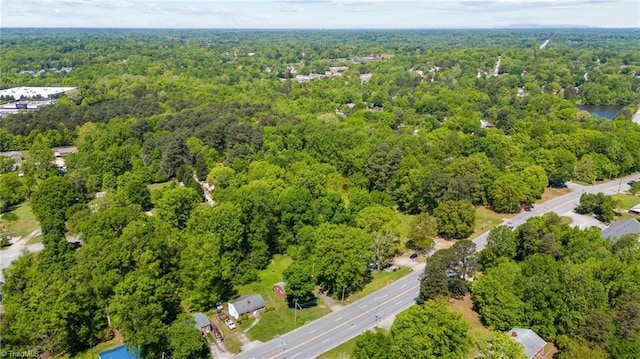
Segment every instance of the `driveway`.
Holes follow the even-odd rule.
[[[38,243],[27,245],[27,242],[32,238],[41,235],[41,231],[38,229],[27,236],[23,238],[12,238],[11,245],[0,250],[0,282],[4,282],[4,278],[2,272],[5,268],[9,267],[11,263],[18,258],[24,253],[29,252],[40,252],[44,247],[42,243]]]
[[[607,227],[605,224],[599,221],[594,217],[590,215],[585,215],[579,214],[573,211],[570,211],[562,214],[562,216],[571,218],[573,223],[569,224],[574,227],[578,227],[579,229],[583,229],[591,227],[597,227],[603,229]]]

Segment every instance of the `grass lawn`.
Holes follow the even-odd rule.
[[[560,222],[564,224],[571,224],[573,221],[573,219],[569,217],[565,216],[561,216],[560,218]]]
[[[291,264],[292,260],[289,256],[276,255],[269,266],[258,274],[259,281],[243,286],[237,288],[239,296],[257,293],[261,295],[265,301],[268,311],[262,313],[258,323],[245,334],[253,340],[267,341],[278,335],[288,332],[322,316],[330,312],[330,310],[320,299],[316,306],[295,311],[293,308],[289,308],[287,302],[275,296],[272,288],[274,284],[283,280],[283,271]],[[252,324],[243,322],[240,327],[245,328]],[[247,322],[254,321],[252,319]]]
[[[488,337],[490,330],[484,326],[481,322],[479,314],[473,310],[473,302],[469,294],[461,299],[449,299],[450,306],[450,310],[459,313],[467,320],[470,325],[470,334],[473,336],[483,336]]]
[[[28,201],[21,204],[13,210],[4,215],[0,222],[7,230],[7,231],[15,236],[23,237],[31,233],[39,228],[39,224],[31,210],[29,201]],[[10,221],[3,218],[6,215],[16,216],[16,219]]]
[[[353,302],[366,296],[374,292],[403,277],[409,273],[410,269],[406,267],[398,267],[400,268],[396,271],[389,272],[385,271],[381,271],[378,273],[375,271],[372,272],[373,277],[372,281],[365,286],[362,291],[353,294],[346,298],[344,302]]]
[[[117,337],[109,341],[101,343],[97,345],[91,349],[85,352],[78,354],[72,358],[78,359],[98,359],[98,354],[104,351],[115,348],[119,346],[124,344],[121,337]],[[57,358],[64,359],[71,358],[67,353]]]
[[[147,189],[148,188],[150,192],[161,189],[166,186],[170,184],[175,182],[175,180],[171,180],[169,181],[157,183],[154,183],[147,185]]]
[[[30,245],[40,243],[44,242],[43,241],[43,236],[41,235],[37,236],[36,236],[30,239],[26,242],[26,245]]]
[[[485,207],[476,207],[476,220],[473,234],[468,238],[471,240],[479,236],[483,233],[490,230],[495,227],[501,224],[504,219],[509,217],[509,214],[499,214],[492,211]]]
[[[318,359],[349,359],[355,348],[357,337],[354,337],[348,341],[318,356]]]
[[[631,195],[631,194],[622,193],[618,193],[611,196],[616,200],[619,201],[623,209],[628,210],[638,204],[640,204],[640,197]]]
[[[539,204],[543,203],[557,197],[561,196],[570,192],[570,188],[553,188],[547,187],[543,193],[540,199],[535,202],[536,205]]]
[[[398,217],[400,221],[401,225],[400,230],[400,236],[402,241],[405,242],[407,239],[409,235],[411,228],[411,222],[415,216],[416,215],[411,215],[404,213],[398,212]]]

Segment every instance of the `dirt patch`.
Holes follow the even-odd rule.
[[[471,334],[477,334],[487,336],[490,334],[490,330],[482,325],[480,318],[478,313],[473,310],[473,302],[470,295],[468,295],[460,299],[450,299],[450,309],[461,314],[469,323],[471,327]]]
[[[535,202],[535,205],[541,204],[552,199],[566,194],[572,191],[568,188],[546,188],[542,195],[540,199]]]

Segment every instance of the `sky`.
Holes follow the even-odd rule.
[[[486,28],[549,26],[613,27],[640,28],[640,0],[255,0],[251,1],[193,0],[184,1],[164,0],[0,0],[0,27],[72,27],[159,28],[267,28],[325,29],[392,28]]]

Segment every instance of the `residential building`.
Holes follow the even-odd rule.
[[[533,331],[529,329],[519,328],[513,328],[510,332],[510,336],[515,340],[524,346],[524,351],[526,356],[530,359],[541,359],[544,355],[544,348],[547,342],[539,336]]]
[[[241,297],[232,302],[228,302],[228,307],[229,315],[237,320],[241,316],[245,314],[254,315],[258,311],[262,310],[266,307],[265,303],[262,297],[258,294],[253,294]]]

